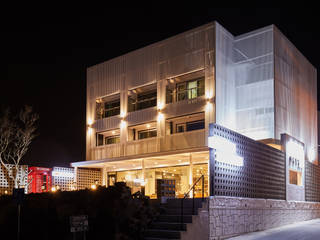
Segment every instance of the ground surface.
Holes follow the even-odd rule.
[[[229,238],[229,240],[320,240],[320,219],[316,219],[314,220],[306,221],[285,226],[268,230],[246,234],[233,238]]]

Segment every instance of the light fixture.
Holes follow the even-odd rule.
[[[112,135],[115,135],[115,131],[112,131]]]
[[[160,112],[158,112],[158,114],[157,118],[158,122],[160,122],[164,119],[164,115]]]
[[[123,129],[126,127],[126,121],[125,120],[121,120],[120,124],[120,128]]]
[[[54,185],[51,189],[51,192],[56,192],[57,190],[55,186]]]
[[[92,190],[96,190],[97,189],[97,185],[96,184],[92,184],[91,187]]]
[[[146,127],[149,128],[151,127],[150,124],[147,124]]]

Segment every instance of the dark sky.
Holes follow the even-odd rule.
[[[60,11],[48,13],[42,11],[41,15],[27,11],[24,13],[14,12],[0,22],[0,55],[1,59],[0,76],[0,106],[7,106],[17,109],[26,104],[32,105],[40,117],[38,131],[39,135],[31,145],[29,151],[23,160],[25,164],[48,167],[57,166],[69,166],[70,162],[85,160],[85,130],[86,68],[93,65],[164,39],[209,22],[216,20],[234,35],[243,33],[272,24],[277,25],[280,29],[309,60],[318,70],[320,65],[319,28],[320,17],[317,8],[283,9],[238,9],[234,8],[192,9],[120,9],[100,8],[95,9]]]

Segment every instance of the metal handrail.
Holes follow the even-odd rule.
[[[194,213],[194,191],[195,187],[200,180],[202,180],[202,203],[204,200],[204,175],[202,174],[195,182],[189,190],[189,191],[185,193],[183,198],[181,200],[181,226],[183,226],[183,215],[184,217],[183,210],[183,204],[184,200],[189,194],[191,190],[193,191],[192,200],[193,198],[192,203],[192,216]]]

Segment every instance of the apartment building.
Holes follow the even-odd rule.
[[[214,167],[210,162],[213,158],[208,143],[211,125],[216,124],[263,143],[284,151],[281,142],[281,134],[287,134],[304,144],[303,152],[307,161],[317,164],[317,101],[316,70],[283,34],[273,25],[234,37],[216,21],[88,68],[87,73],[87,110],[86,161],[71,163],[74,168],[100,168],[102,173],[102,185],[110,186],[119,181],[126,182],[133,192],[144,189],[146,195],[155,198],[159,197],[159,184],[168,184],[168,189],[174,189],[174,197],[182,197],[198,178],[204,175],[204,184],[196,187],[195,196],[200,196],[203,190],[206,197],[212,194]],[[304,170],[293,168],[287,170],[287,175],[292,178],[301,178],[294,183],[304,183]]]

